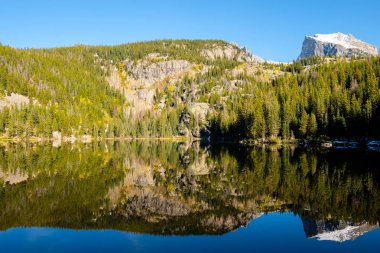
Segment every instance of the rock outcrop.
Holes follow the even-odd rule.
[[[0,109],[1,109],[6,106],[15,106],[20,107],[20,106],[29,104],[30,100],[29,98],[20,94],[12,93],[10,95],[0,98]]]
[[[168,59],[168,57],[153,52],[142,59],[135,61],[128,59],[124,60],[119,67],[112,65],[108,67],[110,74],[107,79],[111,87],[114,87],[123,93],[129,106],[129,113],[135,114],[139,114],[151,109],[154,105],[157,102],[159,110],[163,108],[165,101],[165,96],[161,97],[161,101],[156,101],[156,93],[157,89],[162,90],[165,86],[170,85],[174,86],[183,76],[187,74],[192,75],[194,65],[188,61],[182,60]]]
[[[307,58],[315,56],[330,56],[353,57],[357,57],[374,56],[378,55],[378,51],[376,47],[360,40],[351,35],[352,34],[334,33],[332,34],[316,34],[313,36],[305,36],[303,44],[301,53],[299,58]]]
[[[227,44],[229,45],[222,46],[218,46],[216,45],[212,47],[206,48],[202,50],[201,55],[208,58],[212,60],[217,60],[215,59],[223,58],[231,60],[235,60],[241,62],[264,62],[264,60],[257,56],[251,54],[246,47],[239,48],[238,46],[231,44]]]
[[[126,66],[126,68],[133,81],[135,81],[138,86],[149,87],[154,83],[164,78],[177,75],[183,73],[183,72],[191,69],[192,64],[187,61],[183,60],[165,60],[158,62],[153,62],[148,60],[144,60],[136,63],[136,65],[133,61],[129,61]]]

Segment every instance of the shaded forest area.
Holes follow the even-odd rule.
[[[244,92],[237,92],[231,95],[232,102],[212,118],[211,125],[214,136],[224,136],[241,139],[248,138],[256,139],[261,138],[275,138],[280,137],[284,139],[295,138],[314,138],[323,136],[332,137],[357,138],[380,138],[380,110],[379,106],[380,92],[380,57],[364,59],[352,59],[348,63],[345,58],[333,63],[324,63],[305,68],[295,63],[295,68],[287,67],[291,72],[277,78],[270,83],[259,83],[244,85]]]

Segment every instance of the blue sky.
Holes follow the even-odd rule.
[[[338,32],[350,33],[361,39],[380,47],[380,41],[380,0],[316,0],[312,1],[304,0],[199,0],[124,0],[81,0],[27,0],[0,0],[0,43],[17,47],[51,47],[72,45],[78,43],[97,45],[101,44],[112,45],[130,42],[169,38],[176,39],[220,39],[248,46],[253,53],[267,59],[282,61],[289,61],[296,58],[300,52],[304,35]]]

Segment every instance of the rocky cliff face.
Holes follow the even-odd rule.
[[[226,85],[236,89],[238,85],[229,83],[226,77],[223,77],[223,82],[217,82],[209,84],[207,74],[211,69],[220,69],[219,61],[232,62],[239,62],[233,69],[223,69],[228,76],[237,77],[245,73],[255,73],[264,60],[250,53],[248,49],[231,43],[206,43],[202,46],[188,48],[178,42],[177,46],[193,56],[188,59],[185,54],[163,53],[153,51],[138,59],[126,58],[122,60],[118,59],[114,61],[101,58],[98,54],[94,54],[94,61],[100,64],[102,69],[108,74],[107,79],[110,86],[120,91],[125,97],[127,106],[125,112],[135,118],[144,116],[148,111],[158,114],[166,107],[174,107],[180,105],[186,105],[188,111],[181,112],[180,123],[177,128],[180,135],[191,136],[199,138],[208,138],[210,134],[209,122],[206,115],[214,110],[205,97],[200,101],[200,91],[207,85],[218,85],[209,94],[216,93],[223,94]],[[198,126],[189,127],[190,112]],[[192,80],[184,83],[184,77]]]
[[[183,60],[169,60],[161,59],[157,62],[146,60],[135,63],[132,61],[127,61],[126,68],[131,77],[133,83],[138,87],[150,87],[156,82],[166,77],[174,77],[186,71],[189,71],[192,65],[192,64],[187,61]]]
[[[333,56],[354,57],[373,56],[378,55],[378,51],[376,47],[360,40],[349,34],[337,33],[332,34],[317,34],[313,36],[305,36],[303,44],[301,53],[299,58],[306,58],[316,56]]]

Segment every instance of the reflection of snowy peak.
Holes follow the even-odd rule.
[[[371,225],[367,222],[356,223],[352,222],[331,220],[315,220],[309,217],[301,217],[303,223],[304,231],[308,238],[314,238],[318,240],[326,240],[339,242],[343,242],[349,240],[354,240],[358,237],[374,229],[378,228],[378,225]]]
[[[316,34],[313,36],[305,36],[303,44],[301,53],[299,58],[306,58],[316,56],[341,56],[348,57],[357,56],[355,57],[378,55],[378,52],[376,47],[360,40],[349,34],[337,33],[331,34]]]
[[[343,242],[348,240],[352,240],[375,228],[368,228],[367,223],[364,224],[356,226],[347,226],[346,228],[339,230],[331,231],[327,231],[316,235],[312,237],[318,240],[326,240],[339,242]]]

